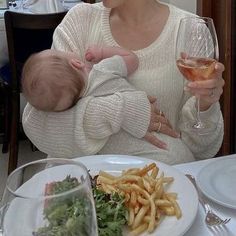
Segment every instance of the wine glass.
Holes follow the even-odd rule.
[[[24,0],[12,0],[14,1],[9,1],[8,5],[9,3],[9,9],[15,11],[22,11],[23,7],[22,9],[23,1]]]
[[[20,167],[10,174],[7,180],[6,186],[0,206],[0,235],[7,236],[35,236],[58,235],[70,235],[97,236],[97,224],[94,200],[91,188],[90,178],[87,170],[84,165],[72,160],[56,158],[46,159],[32,162]]]
[[[188,81],[207,80],[214,70],[216,62],[219,58],[219,53],[217,37],[213,21],[211,18],[205,17],[186,17],[181,19],[179,27],[177,36],[176,49],[175,53],[177,66],[179,70],[182,74]],[[197,113],[196,120],[190,120],[186,127],[192,131],[196,132],[200,135],[204,135],[214,131],[217,125],[209,121],[202,121],[200,115],[200,98],[198,95],[197,100]]]
[[[82,2],[84,1],[78,0],[62,0],[62,4],[65,10],[68,10],[77,4]]]

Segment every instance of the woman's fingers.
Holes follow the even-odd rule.
[[[223,88],[221,87],[216,87],[212,88],[204,88],[199,90],[195,89],[192,89],[191,92],[194,96],[196,94],[197,96],[197,94],[202,97],[202,96],[211,97],[216,96],[220,97],[223,92]]]
[[[145,140],[155,146],[161,149],[167,150],[167,146],[165,142],[162,141],[155,136],[149,132],[148,131],[144,137]]]
[[[167,126],[172,129],[172,127],[168,119],[162,116],[158,115],[154,116],[151,119],[149,127],[149,131],[159,131],[160,127],[159,129],[159,125],[160,123],[166,126]]]
[[[221,63],[216,63],[215,68],[215,69],[206,81],[206,78],[202,80],[196,80],[198,81],[188,83],[187,87],[190,89],[197,89],[208,88],[223,87],[224,85],[224,81],[222,78],[222,74],[225,68],[223,64]]]
[[[162,123],[160,123],[159,133],[161,133],[165,134],[174,138],[179,138],[180,136],[180,134],[171,128],[167,125]]]
[[[222,74],[225,68],[223,64],[221,63],[216,63],[215,68],[212,74],[211,74],[207,80],[200,80],[193,82],[189,82],[185,88],[185,90],[190,92],[193,95],[197,97],[201,97],[200,102],[200,110],[202,111],[206,110],[213,104],[219,101],[220,98],[223,92],[223,88],[225,83],[224,79],[222,78]]]
[[[148,98],[151,104],[151,117],[148,129],[149,132],[155,131],[159,133],[159,132],[170,136],[176,138],[177,138],[180,136],[177,132],[173,130],[172,126],[169,121],[165,116],[163,112],[157,108],[156,99],[156,97],[148,96]]]
[[[148,96],[150,95],[147,96],[150,103],[152,104],[156,102],[157,100],[158,99],[154,96]]]
[[[156,120],[155,121],[151,121],[149,125],[148,131],[153,132],[151,131],[156,131],[156,132],[165,134],[175,138],[179,138],[180,134],[174,130],[173,129],[169,122],[166,118],[161,116],[157,116]]]
[[[206,89],[210,89],[218,87],[222,87],[221,88],[224,86],[225,82],[223,79],[224,78],[212,78],[214,79],[205,80],[201,81],[191,82],[187,84],[187,91],[188,89],[192,91],[195,90]]]
[[[222,77],[222,73],[224,72],[225,68],[225,66],[221,63],[217,62],[215,66],[215,69],[213,73],[211,74],[209,79],[220,78]]]

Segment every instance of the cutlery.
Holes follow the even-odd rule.
[[[194,176],[190,175],[191,174],[186,174],[186,176],[192,183],[196,189],[198,194],[199,201],[203,207],[206,213],[205,222],[207,225],[208,226],[215,226],[224,225],[228,223],[231,219],[231,218],[222,219],[215,213],[213,211],[209,205],[209,204],[204,201],[202,194],[199,189],[196,183]]]

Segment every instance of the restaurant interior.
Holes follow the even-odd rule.
[[[21,11],[19,5],[21,1],[8,1],[0,0],[0,150],[0,200],[3,195],[7,179],[19,167],[33,161],[47,159],[47,155],[37,149],[25,135],[21,123],[22,113],[26,102],[22,94],[20,80],[23,65],[31,54],[51,47],[53,33],[64,17],[69,9],[78,4],[88,3],[95,4],[103,1],[87,0],[82,1],[76,0],[37,0],[32,2],[48,3],[47,13],[44,6],[40,5],[30,6]],[[167,236],[172,235],[197,236],[201,235],[206,236],[211,235],[222,236],[236,236],[236,200],[235,195],[230,197],[223,194],[219,198],[215,192],[213,180],[208,184],[204,183],[207,173],[203,171],[205,167],[209,166],[208,170],[217,175],[219,171],[227,180],[231,179],[230,183],[219,180],[220,184],[228,187],[222,188],[218,191],[228,191],[230,195],[235,193],[235,187],[236,159],[236,45],[236,0],[188,0],[184,1],[172,0],[163,2],[172,4],[203,17],[209,17],[213,19],[218,39],[219,49],[219,60],[225,67],[223,78],[225,82],[223,93],[220,100],[220,104],[224,121],[224,135],[222,145],[219,151],[212,159],[219,159],[219,163],[212,164],[208,159],[198,163],[180,164],[173,167],[182,173],[192,175],[187,177],[191,180],[191,176],[198,176],[197,191],[192,194],[197,198],[194,194],[201,191],[200,195],[221,218],[215,227],[208,226],[205,216],[208,209],[195,205],[194,200],[189,200],[188,204],[192,204],[192,214],[182,207],[183,212],[190,215],[189,221],[182,222],[182,226],[171,233],[166,229],[160,228],[160,234],[155,234],[156,231],[149,235],[156,235]],[[92,155],[89,163],[83,156],[81,161],[86,167],[86,164],[92,165],[91,171],[95,165],[99,167],[106,166],[109,161],[114,164],[117,160],[111,154],[98,164]],[[148,164],[142,159],[126,157],[131,162],[123,163],[123,167],[129,168],[129,163],[134,163],[134,167],[141,168],[139,163]],[[21,233],[15,235],[11,233],[2,234],[1,207],[0,208],[0,235],[11,236],[25,236]],[[228,168],[223,171],[219,168],[224,165]],[[173,173],[174,177],[178,179],[178,174]],[[182,201],[187,201],[184,195]],[[97,235],[91,232],[87,235]],[[42,234],[31,234],[40,236]],[[186,183],[186,190],[189,184]],[[224,159],[229,161],[224,163]],[[152,228],[148,224],[148,229]]]

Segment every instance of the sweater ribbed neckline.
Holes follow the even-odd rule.
[[[170,4],[165,4],[169,9],[169,15],[164,27],[161,33],[158,38],[151,43],[151,44],[144,48],[134,51],[139,57],[145,56],[145,55],[149,54],[154,51],[159,47],[161,47],[162,43],[166,38],[166,36],[171,30],[171,26],[173,26],[173,22],[172,20],[174,16],[173,6]],[[109,18],[111,10],[110,8],[104,8],[102,15],[102,32],[105,42],[112,46],[120,46],[113,37],[110,26]]]

